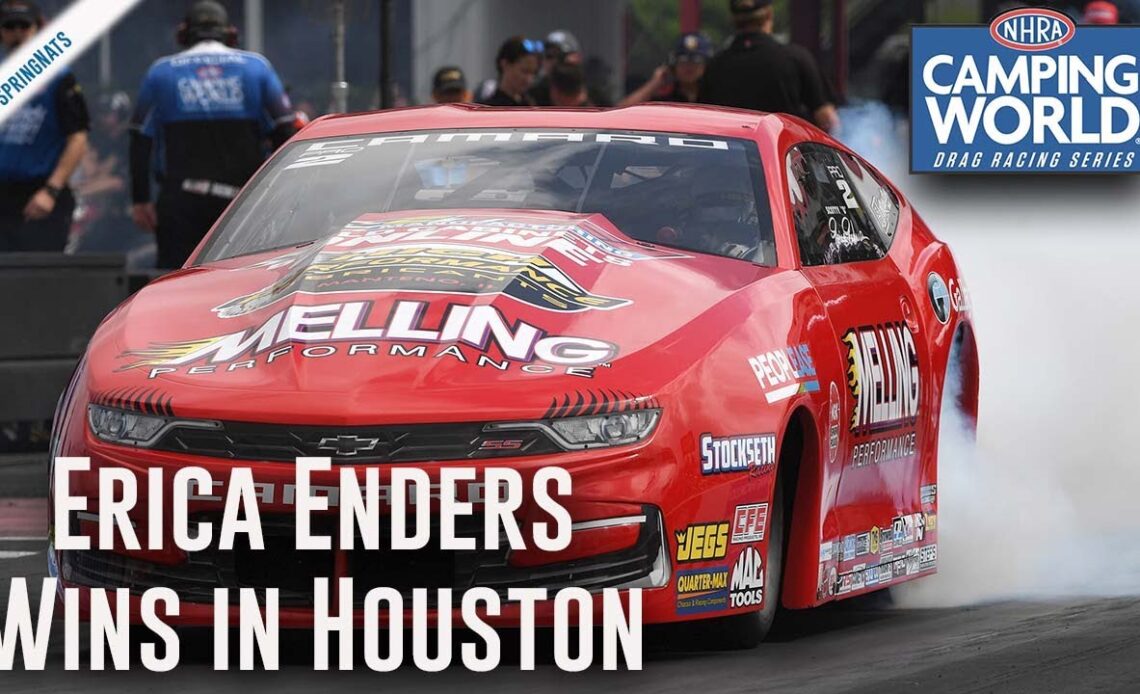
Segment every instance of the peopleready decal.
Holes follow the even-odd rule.
[[[999,15],[990,26],[937,27],[916,25],[912,31],[912,123],[911,168],[916,173],[1043,172],[1071,173],[1080,172],[1123,173],[1140,171],[1140,78],[1135,47],[1140,44],[1140,27],[1078,27],[1064,13],[1038,8],[1023,8]]]

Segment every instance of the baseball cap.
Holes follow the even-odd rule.
[[[581,49],[580,44],[575,36],[571,32],[564,30],[557,30],[548,34],[544,42],[547,54],[556,54],[560,56],[577,53],[581,53]]]
[[[20,22],[26,22],[33,25],[38,23],[42,14],[39,9],[34,3],[27,0],[6,0],[0,3],[0,24]]]
[[[1088,24],[1101,25],[1115,25],[1119,23],[1119,10],[1114,4],[1105,0],[1094,0],[1093,2],[1089,2],[1085,9],[1083,21]]]
[[[467,89],[467,84],[465,76],[461,69],[456,66],[445,66],[437,70],[433,78],[433,91],[443,93],[443,92],[462,91]]]
[[[685,57],[689,58],[700,57],[706,59],[711,58],[715,51],[712,42],[704,34],[696,32],[690,32],[682,35],[678,40],[673,50],[672,54],[674,58],[680,58]]]
[[[772,5],[772,0],[730,0],[730,11],[735,15],[744,15],[752,13]]]

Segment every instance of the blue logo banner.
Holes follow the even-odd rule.
[[[1061,14],[1042,9],[1025,9],[999,16],[990,26],[915,26],[912,30],[911,81],[911,171],[921,173],[1140,173],[1140,79],[1137,56],[1140,45],[1140,27],[1078,27]]]

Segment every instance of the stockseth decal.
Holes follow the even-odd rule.
[[[917,419],[920,391],[920,374],[918,357],[912,333],[905,323],[897,322],[859,328],[847,331],[842,340],[848,351],[848,385],[854,400],[850,429],[857,435],[865,435],[913,425]]]
[[[761,555],[754,547],[748,546],[743,549],[737,558],[733,568],[730,589],[730,604],[732,608],[747,607],[759,607],[763,602],[764,573]]]
[[[717,567],[710,569],[700,569],[677,572],[676,587],[677,598],[676,607],[677,614],[691,614],[726,609],[728,605],[728,567]]]
[[[496,306],[451,304],[431,306],[426,302],[396,301],[385,311],[371,302],[348,302],[309,306],[294,305],[274,313],[256,326],[224,335],[184,341],[154,344],[146,348],[128,350],[119,357],[133,360],[119,370],[150,367],[150,378],[184,369],[189,376],[265,366],[297,350],[303,358],[321,359],[338,354],[376,356],[387,343],[389,355],[428,357],[427,345],[408,346],[413,343],[447,344],[431,356],[452,358],[462,363],[474,362],[504,371],[512,365],[537,363],[567,367],[587,367],[607,362],[617,355],[616,345],[589,338],[547,335],[543,329],[523,321],[509,322]],[[471,358],[459,346],[477,349],[481,353]],[[492,347],[499,356],[488,354]]]
[[[764,541],[768,512],[768,503],[737,506],[733,517],[731,544],[741,544]]]
[[[676,561],[680,563],[711,560],[724,558],[727,551],[729,524],[725,522],[713,523],[695,524],[674,532],[677,545]]]
[[[1140,27],[1077,27],[1065,14],[1042,8],[1021,8],[998,16],[990,26],[913,26],[911,39],[912,115],[911,169],[916,172],[974,173],[979,172],[1140,172],[1140,105],[1136,47],[1140,42]]]
[[[774,434],[751,434],[728,437],[716,437],[708,433],[703,433],[700,438],[701,473],[705,475],[748,471],[754,475],[761,475],[771,471],[775,467],[776,457],[776,440]]]
[[[809,347],[805,343],[765,353],[749,358],[749,364],[764,391],[766,399],[769,404],[785,400],[802,393],[819,391],[819,383]]]

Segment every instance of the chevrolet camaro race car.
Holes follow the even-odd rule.
[[[66,587],[171,587],[183,600],[178,623],[209,625],[216,587],[278,587],[283,627],[311,622],[313,577],[352,576],[358,584],[412,588],[529,587],[641,588],[645,623],[715,621],[710,633],[726,646],[752,646],[766,635],[778,607],[809,608],[929,575],[937,566],[937,445],[944,406],[976,416],[978,368],[967,294],[951,254],[890,182],[846,147],[796,118],[738,110],[652,104],[613,110],[538,110],[443,106],[324,118],[311,124],[274,156],[242,191],[184,268],[149,284],[104,319],[60,404],[52,455],[90,457],[92,472],[74,475],[71,492],[98,496],[96,470],[204,467],[217,482],[193,496],[191,518],[216,521],[222,513],[227,469],[250,466],[258,486],[267,549],[50,551],[51,570]],[[511,467],[527,480],[545,466],[561,466],[572,476],[572,539],[564,550],[299,551],[293,546],[294,460],[299,457],[331,457],[330,488],[341,470],[416,465],[436,480],[448,465]],[[93,514],[72,511],[70,532],[93,534]],[[526,501],[515,514],[525,525],[537,516]],[[475,502],[488,491],[473,485],[458,495]],[[142,535],[149,517],[133,510],[130,519]],[[506,606],[497,623],[508,626],[519,617]]]

